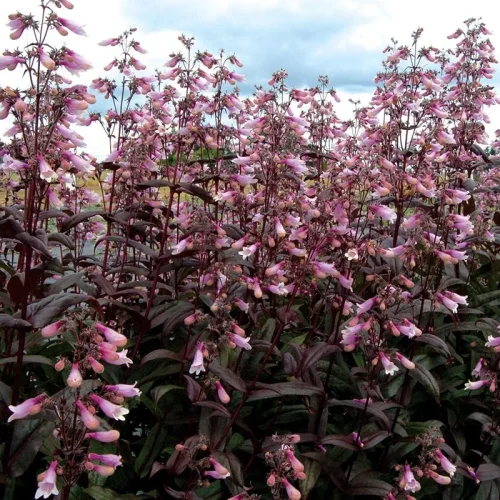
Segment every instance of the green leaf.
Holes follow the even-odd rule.
[[[438,384],[436,380],[433,376],[428,369],[424,368],[421,364],[415,362],[415,368],[409,371],[409,375],[416,380],[422,384],[426,389],[435,399],[439,404],[440,398],[440,389]]]
[[[380,480],[374,479],[367,477],[362,477],[360,478],[356,477],[352,482],[348,484],[345,492],[349,495],[356,496],[367,495],[379,497],[384,497],[394,488],[390,484]]]
[[[87,301],[90,297],[85,294],[70,294],[63,292],[59,294],[50,296],[28,305],[27,318],[32,324],[34,328],[42,328],[50,323],[54,319],[73,306],[82,302]]]
[[[222,380],[241,392],[246,392],[247,389],[244,381],[235,373],[229,369],[215,363],[210,363],[209,368],[208,366],[210,372],[222,379]]]
[[[164,443],[167,436],[167,430],[162,424],[156,424],[149,433],[143,445],[140,453],[135,462],[135,469],[138,475],[142,478],[146,477],[150,472],[152,464],[163,448]]]
[[[106,215],[106,212],[102,210],[91,210],[89,211],[83,211],[73,216],[66,219],[62,224],[61,229],[61,233],[65,233],[82,222],[91,218],[95,216],[102,215]]]
[[[23,364],[34,363],[43,364],[51,366],[54,366],[54,361],[44,356],[38,355],[23,355]],[[17,363],[17,356],[13,356],[6,358],[0,358],[0,365],[11,363]]]
[[[158,404],[159,400],[166,394],[172,390],[184,390],[184,388],[179,386],[173,385],[163,385],[161,386],[155,387],[151,392],[152,397],[155,404]]]

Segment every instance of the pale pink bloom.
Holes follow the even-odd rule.
[[[467,381],[469,382],[465,384],[465,390],[475,390],[479,389],[485,385],[489,384],[488,380],[478,380],[476,381]]]
[[[242,166],[247,165],[249,164],[251,160],[249,156],[242,157],[238,156],[234,159],[230,161],[238,166]]]
[[[359,258],[358,250],[355,248],[351,248],[344,254],[346,258],[347,256],[348,261],[353,261],[351,260],[357,261]]]
[[[120,347],[126,346],[128,340],[127,337],[106,326],[98,322],[94,324],[95,328],[103,334],[108,342],[113,345]]]
[[[55,69],[55,61],[46,54],[40,46],[38,49],[39,59],[40,57],[40,62],[46,69],[50,71]]]
[[[306,239],[307,237],[308,230],[307,226],[303,226],[299,228],[292,230],[291,234],[289,236],[289,241],[302,241]]]
[[[434,471],[431,470],[428,475],[435,481],[439,484],[443,485],[447,485],[451,483],[451,478],[449,477],[440,475]]]
[[[436,297],[437,301],[441,303],[447,308],[456,314],[458,310],[458,303],[440,293],[436,293]]]
[[[335,268],[333,264],[329,264],[324,262],[314,261],[316,262],[312,262],[312,266],[314,274],[319,278],[323,279],[334,274]]]
[[[421,489],[421,485],[416,480],[413,474],[409,465],[405,463],[403,475],[401,479],[399,484],[400,488],[405,491],[409,491],[413,493],[418,491]]]
[[[416,336],[420,336],[423,332],[418,328],[415,325],[405,318],[404,318],[401,324],[396,327],[401,333],[410,338],[412,338]]]
[[[286,478],[282,478],[282,482],[285,487],[286,492],[289,499],[290,500],[299,500],[301,499],[301,495],[300,491],[295,488]]]
[[[228,404],[230,401],[230,397],[220,382],[221,381],[216,381],[215,383],[217,390],[217,394],[220,401],[224,404]]]
[[[57,476],[56,471],[58,465],[58,461],[52,461],[49,467],[42,475],[41,480],[38,484],[38,488],[35,494],[35,499],[42,497],[46,499],[53,495],[58,495],[59,491],[56,485]]]
[[[170,67],[172,68],[176,66],[180,60],[180,57],[176,56],[175,56],[170,59],[170,60],[165,63],[165,66]]]
[[[235,174],[231,176],[232,180],[236,181],[239,185],[243,187],[248,185],[257,183],[258,181],[253,175],[245,174]]]
[[[279,296],[286,296],[293,291],[294,285],[292,284],[285,286],[285,284],[281,282],[276,285],[270,285],[268,286],[268,290],[272,293]]]
[[[108,466],[106,465],[92,464],[92,471],[104,477],[107,477],[113,475],[115,471],[114,467]]]
[[[42,329],[41,333],[44,338],[49,338],[53,337],[58,334],[64,325],[65,324],[64,320],[60,320],[56,322],[46,326]]]
[[[115,353],[117,356],[115,359],[112,355],[107,359],[105,359],[106,362],[113,365],[121,365],[125,364],[128,368],[128,366],[133,363],[131,359],[127,357],[128,349],[127,351],[126,349],[119,352]]]
[[[68,0],[59,0],[59,1],[63,6],[69,10],[73,9],[73,4]]]
[[[136,387],[137,383],[136,381],[133,385],[126,384],[106,385],[104,387],[105,390],[111,391],[121,396],[126,397],[138,397],[141,395],[141,391]]]
[[[249,308],[249,304],[245,302],[238,298],[236,298],[235,301],[236,306],[242,311],[246,313],[248,313]]]
[[[230,476],[230,473],[227,468],[226,468],[219,463],[213,458],[212,457],[208,459],[214,468],[215,469],[212,471],[205,471],[205,475],[211,476],[215,479],[225,479]]]
[[[478,378],[481,376],[483,368],[483,358],[480,358],[477,363],[475,367],[472,372],[472,376]]]
[[[7,56],[0,56],[0,70],[2,70],[7,69],[12,70],[16,68],[17,64],[25,62],[25,59],[21,57]]]
[[[230,333],[229,332],[228,336],[231,342],[233,342],[237,346],[246,350],[251,350],[252,348],[249,344],[250,339],[249,337],[245,338],[241,337],[241,336]]]
[[[8,422],[10,422],[14,420],[21,419],[29,415],[37,414],[41,411],[42,407],[41,403],[45,400],[47,396],[45,394],[41,394],[33,398],[31,398],[16,406],[10,405],[9,409],[13,414],[9,417]]]
[[[95,373],[100,373],[104,372],[104,366],[91,356],[90,355],[87,359],[88,363],[89,361],[90,366]]]
[[[84,405],[80,400],[76,400],[75,404],[79,410],[81,419],[86,428],[90,430],[96,430],[100,425],[99,421]]]
[[[119,44],[119,39],[117,38],[111,38],[100,42],[98,45],[101,46],[115,46]]]
[[[450,462],[448,458],[443,454],[441,450],[436,450],[435,455],[444,470],[452,477],[453,477],[456,471],[456,466]]]
[[[347,289],[352,291],[353,278],[346,276],[341,275],[343,274],[339,274],[338,277],[337,277],[341,286]]]
[[[396,353],[396,356],[401,363],[406,369],[411,370],[415,368],[415,364],[410,360],[401,354],[400,353]]]
[[[197,347],[197,349],[194,357],[193,362],[189,370],[189,373],[199,375],[202,371],[205,372],[204,359],[203,353],[204,347],[203,342],[200,342]]]
[[[456,142],[453,136],[449,134],[442,130],[440,130],[437,134],[436,138],[439,143],[443,145],[448,144],[456,144]]]
[[[79,364],[77,363],[73,363],[72,368],[68,376],[67,381],[67,385],[71,388],[77,388],[81,386],[83,381],[83,379],[79,369]]]
[[[286,453],[289,461],[295,473],[302,472],[304,472],[304,466],[295,456],[293,450],[287,448]]]
[[[123,407],[114,404],[96,395],[92,394],[90,397],[91,400],[94,401],[107,416],[116,420],[125,420],[125,415],[129,413],[129,410]]]
[[[87,36],[86,33],[82,27],[69,20],[65,19],[66,18],[57,17],[57,21],[63,26],[71,31],[76,34],[79,35]]]
[[[386,374],[391,376],[395,374],[395,372],[399,371],[399,368],[382,352],[380,352],[379,355],[381,361],[384,368]]]
[[[184,252],[191,242],[191,239],[188,237],[176,244],[172,249],[172,255],[177,255],[183,252]]]
[[[488,340],[485,345],[487,347],[489,347],[496,348],[500,346],[500,337],[493,337],[491,334],[489,337],[488,335]]]
[[[293,158],[291,159],[283,159],[281,160],[283,164],[285,164],[291,168],[295,174],[300,175],[304,174],[305,173],[309,173],[309,170],[306,165],[304,161],[297,158]]]
[[[89,439],[94,439],[100,442],[108,443],[113,442],[119,439],[120,435],[119,431],[113,430],[109,430],[111,431],[103,431],[90,433],[86,433],[85,437]]]
[[[373,297],[360,304],[357,305],[357,315],[359,316],[362,314],[367,312],[372,309],[372,307],[376,304],[377,300],[378,297]]]
[[[286,232],[278,217],[276,217],[275,220],[275,229],[277,236],[281,238],[285,237],[287,233]]]
[[[243,247],[241,251],[237,254],[241,255],[243,260],[245,260],[256,252],[260,245],[257,243],[247,247]]]
[[[115,468],[122,465],[121,461],[122,457],[114,454],[105,454],[89,453],[88,458],[90,460],[96,460],[101,462],[106,465]]]
[[[390,222],[394,222],[396,220],[397,216],[395,212],[390,208],[386,206],[382,205],[372,205],[370,208],[371,211],[377,215],[382,219]]]
[[[57,179],[58,175],[52,170],[45,160],[41,155],[38,155],[38,161],[40,176],[40,178],[46,180],[47,182],[51,182]]]

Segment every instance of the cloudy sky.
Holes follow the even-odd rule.
[[[366,104],[374,87],[373,80],[383,58],[382,51],[393,37],[401,43],[409,43],[413,31],[420,27],[424,29],[422,44],[450,48],[451,43],[446,37],[458,28],[470,17],[481,18],[493,34],[491,38],[495,46],[500,46],[500,8],[491,0],[422,0],[416,1],[396,0],[70,0],[76,5],[72,11],[63,10],[61,15],[84,25],[89,37],[69,36],[64,42],[93,63],[94,69],[84,74],[83,84],[104,73],[101,69],[114,58],[114,48],[97,47],[97,43],[103,39],[119,35],[124,29],[137,27],[137,39],[149,53],[139,57],[151,71],[165,62],[171,52],[177,52],[181,48],[177,37],[182,33],[196,38],[196,48],[214,53],[223,48],[236,55],[244,64],[242,71],[248,81],[241,86],[243,93],[251,93],[254,84],[265,84],[273,72],[283,68],[288,72],[290,86],[315,86],[318,75],[327,75],[342,99],[337,112],[342,117],[347,117],[351,108],[349,98],[359,99]],[[0,0],[0,45],[11,48],[18,46],[26,37],[16,42],[9,40],[9,30],[1,20],[16,9],[23,13],[37,13],[40,0]],[[96,154],[100,155],[105,144],[100,138],[100,131],[96,128],[84,133],[90,146],[97,148]],[[1,75],[0,85],[17,85],[20,76],[3,71]],[[500,110],[491,109],[491,131],[500,127]],[[496,75],[492,83],[500,89],[500,75]]]

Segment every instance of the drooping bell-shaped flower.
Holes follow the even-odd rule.
[[[204,346],[203,342],[200,342],[197,347],[193,361],[188,373],[199,375],[202,371],[206,371],[204,365],[204,358],[203,354]]]
[[[8,422],[10,422],[14,420],[21,419],[29,415],[33,415],[39,413],[41,410],[43,401],[48,397],[44,394],[41,394],[33,398],[31,398],[16,406],[12,405],[9,406],[9,409],[13,414],[9,417]]]
[[[59,492],[56,485],[56,478],[57,480],[56,470],[58,465],[58,461],[52,461],[48,469],[43,473],[39,477],[38,489],[36,491],[35,495],[35,499],[43,497],[44,499],[48,498],[53,495],[58,495]]]
[[[116,420],[125,420],[125,415],[129,413],[128,409],[118,405],[116,405],[96,395],[92,394],[89,398],[96,403],[99,407],[107,416]]]

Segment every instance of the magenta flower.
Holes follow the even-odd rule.
[[[99,407],[107,416],[116,420],[120,420],[125,421],[125,415],[129,413],[129,410],[123,407],[114,404],[96,395],[92,394],[90,397],[91,400],[96,403]]]
[[[452,482],[450,477],[440,475],[434,471],[431,470],[429,473],[429,477],[430,477],[436,482],[439,484],[444,485],[448,485]]]
[[[71,388],[77,388],[81,386],[83,381],[83,379],[79,369],[79,364],[77,363],[73,363],[72,368],[68,376],[67,381],[67,385]]]
[[[496,348],[500,347],[500,337],[493,337],[491,334],[489,337],[488,335],[488,340],[485,345],[487,347],[491,347],[496,349]]]
[[[46,180],[47,182],[51,182],[55,180],[57,180],[58,176],[50,167],[43,157],[40,155],[38,155],[38,167],[39,165],[40,178]]]
[[[251,350],[252,348],[249,344],[250,339],[249,337],[245,338],[235,334],[229,333],[228,336],[231,342],[232,342],[237,346],[243,349],[247,350]]]
[[[216,381],[215,383],[219,400],[224,404],[228,404],[230,401],[230,397],[222,385],[220,381]]]
[[[421,487],[420,483],[416,480],[413,474],[409,465],[405,463],[403,475],[401,479],[399,484],[400,488],[405,491],[409,491],[413,493],[419,491]]]
[[[208,459],[214,468],[215,469],[212,471],[205,471],[205,475],[211,476],[215,479],[225,479],[230,476],[230,473],[227,468],[226,468],[219,463],[213,458],[212,457]]]
[[[138,397],[141,395],[141,391],[136,388],[137,382],[132,385],[124,384],[108,385],[104,385],[104,389],[111,391],[121,396],[126,397]]]
[[[46,326],[42,329],[41,333],[44,338],[50,338],[58,334],[63,326],[64,326],[65,322],[64,320],[60,320],[56,322]]]
[[[27,400],[20,404],[16,406],[10,405],[9,409],[13,414],[9,417],[8,422],[10,422],[14,420],[21,419],[29,415],[33,415],[38,413],[41,411],[43,402],[47,397],[44,393],[33,398]]]
[[[121,456],[112,454],[105,454],[89,453],[88,458],[90,460],[96,460],[102,462],[104,465],[112,467],[115,469],[119,466],[122,466],[121,460],[122,458]]]
[[[289,460],[293,470],[296,473],[304,472],[304,466],[295,456],[293,450],[287,448],[286,452],[288,459]]]
[[[411,370],[415,368],[415,364],[410,360],[401,354],[397,352],[395,354],[397,358],[406,369]]]
[[[391,223],[395,221],[397,217],[396,213],[390,208],[386,206],[382,205],[373,205],[369,208],[373,213],[377,215],[382,219],[391,222]]]
[[[128,340],[127,337],[104,325],[100,323],[94,323],[94,327],[103,334],[108,342],[113,345],[120,347],[126,346]]]
[[[56,478],[57,480],[56,470],[58,465],[58,461],[52,461],[49,467],[39,478],[38,488],[35,494],[35,500],[41,497],[48,498],[53,495],[58,495],[59,491],[56,485]]]
[[[301,499],[301,495],[300,491],[295,488],[286,478],[282,478],[282,482],[285,487],[286,492],[289,499],[290,500],[299,500]]]
[[[380,352],[379,355],[381,361],[384,368],[386,374],[392,376],[397,371],[399,371],[399,368],[392,362],[390,360],[383,352]]]
[[[120,435],[119,431],[113,430],[108,431],[103,431],[88,433],[84,436],[89,439],[94,439],[100,442],[108,443],[113,442],[119,439]]]
[[[456,466],[450,462],[448,458],[443,454],[441,450],[436,450],[435,455],[435,456],[441,465],[444,470],[452,477],[453,477],[456,471]]]
[[[25,62],[25,59],[21,57],[7,56],[0,56],[0,70],[8,69],[12,71],[13,70],[15,69],[18,64]]]
[[[76,34],[79,35],[87,36],[85,30],[80,26],[71,21],[61,17],[57,17],[57,21],[63,26],[71,31]]]
[[[204,358],[203,352],[204,348],[204,343],[200,342],[197,347],[193,361],[188,373],[198,375],[203,371],[205,373]]]
[[[488,380],[483,380],[471,381],[469,380],[465,385],[465,390],[475,390],[479,389],[485,385],[489,384]]]
[[[80,400],[76,400],[75,404],[79,410],[81,419],[86,428],[90,430],[96,430],[100,425],[99,421],[85,406]]]

